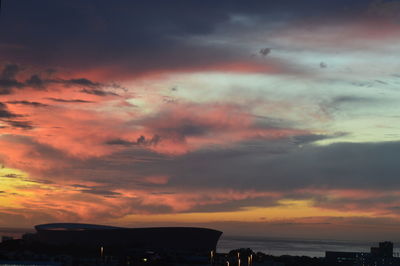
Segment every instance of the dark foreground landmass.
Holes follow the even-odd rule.
[[[0,243],[0,265],[117,265],[135,265],[140,266],[145,265],[160,266],[208,265],[219,266],[331,266],[336,265],[375,266],[400,265],[400,260],[391,254],[381,254],[379,248],[372,248],[376,253],[332,252],[327,252],[327,256],[322,258],[313,258],[305,256],[274,256],[244,248],[233,250],[228,253],[211,253],[198,252],[164,251],[160,250],[156,251],[136,249],[134,250],[128,250],[121,246],[93,248],[85,248],[72,245],[51,245],[40,243],[34,243],[21,239],[10,239]]]
[[[35,246],[22,240],[10,240],[0,243],[0,264],[12,264],[16,265],[26,263],[25,265],[129,265],[163,265],[167,266],[172,265],[213,265],[218,266],[222,265],[237,266],[240,259],[240,266],[258,265],[277,266],[301,266],[326,265],[323,258],[312,258],[304,256],[300,257],[296,256],[273,256],[258,252],[254,252],[250,249],[241,249],[233,250],[228,253],[204,254],[199,253],[167,252],[159,252],[132,250],[129,256],[120,253],[117,247],[99,250],[77,248],[73,246],[55,246],[35,243]]]

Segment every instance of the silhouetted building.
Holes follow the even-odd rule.
[[[50,265],[103,265],[159,265],[163,266],[182,265],[209,265],[216,253],[216,246],[222,232],[213,229],[189,227],[165,227],[143,228],[127,228],[86,224],[66,223],[35,225],[36,233],[25,234],[22,239],[12,240],[0,243],[0,260],[13,261],[15,265],[32,261],[43,263]]]
[[[327,265],[333,265],[366,266],[379,266],[396,265],[400,265],[400,259],[393,257],[393,242],[380,242],[378,247],[371,247],[371,253],[357,252],[340,252],[326,251],[325,258]]]
[[[53,224],[46,224],[34,226],[37,232],[31,239],[36,242],[54,245],[71,245],[79,247],[84,247],[103,248],[120,246],[126,248],[141,250],[173,251],[188,252],[204,252],[208,254],[212,251],[216,251],[216,246],[222,232],[213,229],[189,227],[165,227],[143,228],[127,228],[108,226],[84,224],[68,223],[57,223]]]
[[[379,247],[371,247],[371,253],[373,256],[387,258],[392,258],[393,256],[393,243],[391,242],[385,241],[387,242],[381,242],[379,243]]]

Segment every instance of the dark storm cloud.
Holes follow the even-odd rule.
[[[103,85],[97,82],[94,82],[85,78],[79,78],[79,79],[59,80],[54,80],[51,82],[63,84],[67,86],[76,86],[76,85],[85,87],[96,88],[97,88]]]
[[[128,141],[121,139],[113,139],[106,142],[107,145],[119,145],[126,146],[135,145],[138,143],[136,142]]]
[[[36,74],[31,76],[31,78],[26,81],[26,86],[29,86],[41,88],[45,86],[45,85],[54,84],[60,84],[66,87],[69,87],[74,86],[87,88],[94,89],[98,89],[104,86],[105,85],[97,82],[94,82],[85,78],[73,79],[60,79],[62,78],[54,79],[43,79],[38,75]]]
[[[22,175],[14,174],[5,174],[7,175],[3,175],[2,177],[9,178],[22,178]]]
[[[63,79],[61,78],[44,78],[39,74],[34,74],[30,75],[30,77],[23,81],[18,81],[16,75],[23,69],[19,66],[14,64],[12,65],[4,65],[2,73],[0,76],[0,96],[1,94],[5,95],[14,93],[17,90],[28,88],[32,88],[36,90],[46,90],[50,89],[50,86],[59,85],[67,88],[72,87],[76,87],[81,88],[80,92],[99,96],[119,96],[116,93],[109,91],[104,90],[104,88],[109,87],[116,89],[125,90],[117,84],[105,84],[97,82],[84,78]],[[20,101],[20,104],[23,104],[23,102],[28,103],[27,101]]]
[[[114,155],[108,158],[89,160],[79,167],[107,170],[107,174],[114,171],[120,176],[117,183],[100,174],[96,177],[96,182],[103,182],[109,186],[116,188],[123,186],[135,188],[143,177],[163,174],[170,177],[169,183],[163,185],[164,189],[184,190],[184,192],[231,189],[239,191],[279,192],[283,198],[296,199],[314,199],[315,205],[325,208],[351,210],[357,205],[362,209],[375,207],[380,204],[388,204],[381,210],[390,212],[399,197],[377,195],[373,198],[341,197],[337,199],[328,199],[312,192],[322,189],[357,189],[371,191],[394,191],[400,189],[397,174],[400,169],[396,160],[400,151],[400,142],[380,143],[341,143],[324,146],[305,145],[302,149],[294,146],[288,141],[279,143],[263,141],[253,145],[249,143],[231,149],[219,150],[204,150],[173,158],[168,156],[164,158],[150,152],[133,150]],[[192,207],[189,211],[207,212],[206,211],[238,210],[247,206],[279,206],[278,197],[251,196],[240,200],[231,199],[217,203],[200,203]],[[147,159],[131,164],[130,157],[137,159],[140,153]],[[310,191],[300,193],[296,191],[305,189]]]
[[[5,65],[1,73],[0,78],[0,95],[3,94],[9,94],[12,90],[14,88],[18,88],[23,87],[23,84],[19,82],[16,80],[16,76],[20,70],[21,70],[19,66],[14,64],[8,64],[6,65]]]
[[[225,190],[261,193],[277,193],[281,196],[266,196],[251,194],[241,199],[229,199],[213,202],[208,198],[199,198],[199,203],[186,210],[202,212],[209,211],[236,210],[249,206],[278,206],[280,198],[293,199],[313,199],[316,205],[325,208],[339,209],[341,205],[346,210],[351,210],[354,206],[367,207],[375,201],[375,206],[384,205],[381,210],[389,212],[396,206],[397,196],[390,193],[399,189],[398,174],[400,170],[397,160],[400,150],[400,142],[366,143],[339,143],[322,146],[304,144],[300,149],[291,138],[277,141],[249,141],[224,149],[206,149],[179,156],[161,155],[137,146],[111,155],[87,159],[74,159],[55,149],[35,142],[27,137],[3,136],[2,139],[30,145],[36,150],[35,154],[27,155],[28,161],[34,156],[55,166],[47,169],[35,169],[29,165],[30,173],[42,176],[52,176],[54,180],[67,178],[81,182],[96,182],[97,186],[74,185],[76,189],[86,193],[109,197],[124,196],[116,194],[119,189],[134,189],[162,194],[173,191],[179,195],[180,191],[189,192],[214,191],[218,194]],[[343,196],[336,199],[326,198],[319,193],[322,190],[334,189],[376,191],[372,199]],[[168,182],[156,188],[142,183],[146,176],[169,176]],[[310,139],[321,139],[319,135],[306,137],[301,143],[308,143]],[[153,212],[150,207],[137,204],[141,209]],[[168,206],[162,206],[162,211],[168,212]],[[119,178],[110,178],[110,174]],[[385,191],[386,195],[378,194]]]
[[[33,123],[29,121],[25,121],[9,120],[2,120],[5,122],[9,124],[9,126],[14,127],[12,128],[17,128],[29,130],[34,128],[32,124]]]
[[[55,79],[45,79],[41,78],[39,74],[34,74],[28,79],[27,79],[23,85],[25,87],[31,87],[40,89],[44,89],[47,85],[52,84],[59,84],[64,86],[67,87],[75,86],[89,88],[94,89],[98,89],[104,85],[100,83],[89,80],[85,78],[71,79],[63,79],[59,78]]]
[[[304,145],[302,149],[294,145],[291,139],[284,141],[269,141],[249,142],[237,145],[233,148],[218,150],[203,150],[172,158],[149,151],[138,149],[134,149],[101,158],[94,158],[86,160],[74,160],[68,157],[61,152],[47,146],[33,142],[29,137],[7,136],[1,137],[11,143],[15,141],[32,145],[41,157],[50,161],[57,160],[75,163],[78,169],[94,169],[120,172],[122,178],[117,181],[122,182],[132,179],[133,168],[139,179],[144,176],[151,176],[163,174],[173,177],[167,186],[206,187],[212,184],[212,187],[220,187],[243,188],[277,190],[287,190],[307,187],[348,188],[361,188],[392,189],[398,188],[396,173],[399,169],[396,159],[400,151],[400,142],[376,143],[341,143],[322,146]],[[133,165],[130,160],[143,157],[149,160],[140,160]],[[107,182],[113,182],[106,176],[103,180]],[[101,174],[96,180],[102,180]]]
[[[259,50],[259,54],[260,54],[265,57],[266,56],[269,54],[270,54],[271,50],[270,48],[263,48]]]
[[[146,139],[146,137],[142,135],[139,137],[138,137],[136,141],[129,141],[121,139],[113,139],[106,142],[107,145],[120,145],[124,146],[139,145],[157,145],[161,138],[159,135],[155,135],[151,138],[150,139]]]
[[[30,106],[37,107],[46,107],[49,105],[38,102],[34,102],[22,100],[23,101],[9,101],[6,103],[11,104],[18,104]]]
[[[1,74],[1,79],[6,80],[11,80],[15,79],[16,76],[20,70],[21,70],[19,66],[15,64],[7,64],[4,68]]]
[[[96,177],[97,182],[114,183],[108,178],[108,173],[115,171],[119,177],[117,186],[126,182],[130,183],[135,186],[144,176],[152,176],[165,175],[171,177],[165,187],[190,189],[229,188],[242,190],[251,189],[263,191],[277,191],[288,192],[299,189],[310,188],[343,189],[363,189],[390,190],[400,188],[398,183],[397,174],[400,169],[397,160],[400,149],[400,142],[366,143],[340,143],[323,146],[305,145],[300,148],[290,139],[278,141],[255,141],[239,144],[234,147],[220,150],[207,149],[176,157],[162,156],[153,152],[135,148],[106,157],[75,162],[78,169],[95,169],[100,172]],[[66,173],[61,170],[56,173],[62,176]],[[102,176],[103,169],[107,176]]]
[[[397,174],[400,169],[396,160],[400,151],[400,142],[380,143],[341,143],[324,146],[305,145],[302,149],[292,145],[288,142],[274,143],[265,140],[253,145],[249,143],[234,149],[218,150],[204,150],[178,157],[174,159],[149,161],[135,164],[135,170],[138,176],[146,176],[163,174],[171,177],[167,186],[175,187],[185,187],[185,189],[218,188],[251,189],[270,191],[290,191],[307,188],[346,189],[363,189],[390,190],[399,188]],[[129,167],[122,162],[117,166],[128,171]],[[96,165],[104,164],[100,161]]]
[[[9,111],[6,105],[6,104],[0,102],[0,119],[5,118],[13,118],[18,117],[20,116]]]
[[[147,139],[143,136],[141,136],[137,139],[136,143],[140,145],[154,145],[158,144],[158,143],[160,140],[160,136],[158,135],[154,135],[151,139]]]
[[[87,193],[97,195],[108,197],[114,197],[119,196],[122,194],[103,187],[91,186],[76,184],[74,184],[70,186],[72,187],[83,193]]]
[[[100,89],[96,89],[93,88],[89,89],[82,89],[80,92],[88,94],[90,94],[98,96],[106,96],[110,95],[113,96],[117,96],[119,95],[113,92],[107,91],[105,91]]]
[[[8,110],[7,105],[1,102],[0,103],[0,121],[7,124],[10,127],[24,129],[32,129],[33,127],[30,121],[27,121],[15,120],[21,118],[22,116],[11,112]]]
[[[70,103],[93,103],[93,101],[89,101],[80,99],[69,99],[53,98],[47,98],[47,99],[55,102]]]
[[[328,115],[330,115],[336,111],[338,111],[341,109],[351,107],[352,109],[356,105],[360,107],[365,106],[369,106],[379,104],[386,103],[392,99],[377,98],[371,97],[366,97],[350,95],[340,95],[342,96],[337,96],[327,100],[322,101],[319,105],[321,109],[321,111]]]
[[[92,194],[99,195],[107,197],[115,197],[121,195],[121,193],[115,192],[114,191],[98,189],[97,188],[95,189],[88,189],[80,190],[81,192],[86,193]]]
[[[242,56],[225,45],[195,43],[188,41],[188,37],[195,36],[203,37],[214,32],[218,26],[231,21],[234,16],[246,16],[258,19],[262,22],[278,20],[283,16],[287,20],[305,16],[309,17],[346,16],[357,14],[368,8],[368,1],[356,0],[343,0],[324,2],[314,0],[300,1],[253,1],[249,4],[239,1],[162,1],[108,1],[104,0],[66,1],[9,1],[5,2],[0,33],[4,44],[22,47],[2,55],[2,59],[19,58],[23,61],[31,63],[42,64],[47,67],[60,65],[72,67],[77,66],[81,68],[103,65],[112,62],[117,62],[125,65],[131,73],[145,72],[150,69],[168,69],[192,66],[201,66],[223,60],[229,61]]]
[[[40,78],[39,75],[35,75],[37,74],[33,75],[28,79],[25,82],[25,86],[31,87],[39,89],[44,89],[46,84],[51,82],[49,82],[45,81]]]
[[[0,177],[4,178],[13,179],[17,179],[22,181],[31,182],[29,183],[46,184],[53,184],[53,182],[49,180],[41,179],[34,179],[26,178],[25,176],[18,174],[7,174],[0,176]]]

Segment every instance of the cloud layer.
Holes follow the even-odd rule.
[[[83,221],[126,225],[139,224],[202,224],[233,232],[246,225],[241,234],[273,233],[272,228],[284,228],[288,235],[295,236],[301,227],[315,237],[333,237],[324,232],[339,232],[345,228],[352,228],[355,237],[371,237],[383,232],[380,226],[397,231],[400,201],[397,158],[400,151],[398,121],[399,63],[392,57],[399,52],[398,19],[395,12],[397,5],[391,1],[294,1],[273,2],[260,1],[244,4],[238,1],[174,1],[150,3],[126,1],[45,1],[9,1],[3,4],[0,32],[0,177],[0,225],[30,226],[34,223],[58,221]],[[369,225],[370,232],[353,230],[352,223]]]

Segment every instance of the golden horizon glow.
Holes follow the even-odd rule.
[[[278,206],[270,207],[253,207],[245,208],[242,210],[231,212],[215,212],[193,213],[152,214],[140,215],[128,215],[122,218],[114,220],[117,223],[121,223],[125,224],[139,222],[175,222],[177,221],[186,223],[227,222],[269,222],[286,220],[294,220],[298,218],[313,217],[357,217],[361,216],[366,217],[375,217],[374,212],[360,211],[353,212],[323,209],[317,207],[313,207],[313,200],[280,200]]]

